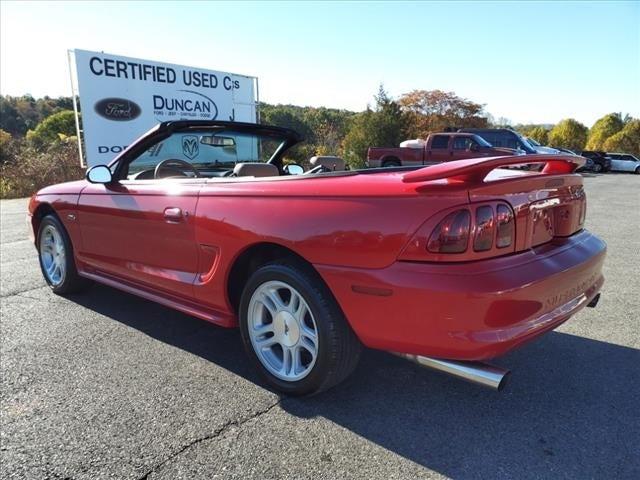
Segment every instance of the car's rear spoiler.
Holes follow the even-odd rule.
[[[543,169],[537,174],[566,174],[571,173],[585,164],[586,158],[572,155],[535,154],[533,155],[524,155],[484,158],[478,158],[446,162],[419,169],[408,173],[403,176],[403,182],[408,183],[422,182],[445,179],[455,181],[469,183],[481,183],[491,171],[497,168],[513,165],[530,164],[544,164]]]

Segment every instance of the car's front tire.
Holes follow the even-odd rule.
[[[58,218],[54,215],[46,215],[40,223],[37,238],[37,245],[39,261],[42,273],[48,285],[55,294],[66,294],[81,291],[89,285],[90,281],[79,276],[76,268],[71,240],[66,230]]]
[[[360,342],[352,331],[335,299],[320,277],[308,265],[292,260],[274,262],[261,267],[252,274],[244,289],[240,304],[240,326],[243,343],[251,361],[271,386],[288,395],[310,395],[329,389],[343,380],[351,373],[357,364],[361,348]]]

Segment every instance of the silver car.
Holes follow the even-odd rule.
[[[606,156],[611,159],[611,171],[632,172],[636,174],[640,174],[640,160],[633,155],[629,154],[621,153],[607,153]]]

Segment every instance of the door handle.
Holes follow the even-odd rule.
[[[183,214],[182,210],[178,207],[167,207],[164,211],[164,218],[169,221],[175,221],[173,222],[179,221],[183,218]]]

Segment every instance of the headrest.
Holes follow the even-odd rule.
[[[345,162],[342,158],[335,156],[315,156],[310,159],[310,164],[314,166],[319,166],[321,165],[328,169],[332,171],[340,171],[345,170]]]
[[[246,176],[259,177],[263,177],[278,176],[279,172],[276,166],[272,164],[264,163],[257,163],[239,163],[235,165],[233,172],[235,176],[242,177]]]

